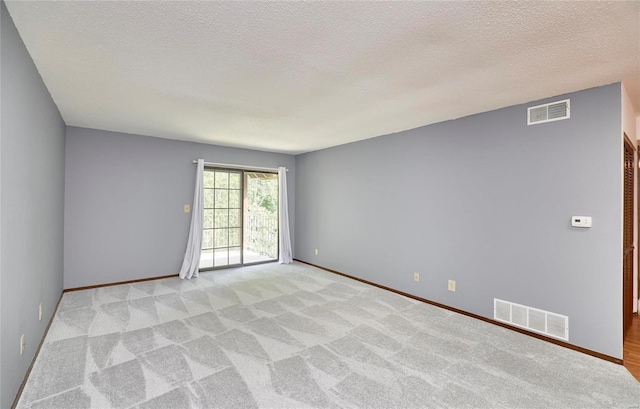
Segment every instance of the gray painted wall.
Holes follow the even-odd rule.
[[[1,6],[1,157],[0,161],[1,195],[0,240],[2,258],[0,262],[1,298],[0,334],[1,367],[0,408],[10,408],[60,297],[63,286],[63,218],[64,196],[64,149],[65,125],[54,103],[20,37],[3,2]],[[21,333],[26,335],[26,349],[24,355],[19,355],[19,342]],[[41,301],[44,307],[43,321],[38,321],[38,307]]]
[[[620,83],[520,106],[516,106],[302,155],[296,157],[296,258],[320,265],[469,312],[492,318],[494,297],[570,316],[570,343],[618,358],[622,358],[621,243],[621,157],[622,148]],[[527,106],[558,100],[571,97],[571,119],[527,127]],[[570,228],[571,215],[593,216],[592,229]],[[457,280],[457,292],[447,291],[447,279]],[[420,273],[420,282],[413,282],[413,272]]]
[[[178,274],[186,247],[191,215],[183,212],[183,205],[192,203],[196,169],[192,161],[201,157],[209,162],[266,167],[289,167],[288,178],[289,208],[292,233],[295,225],[295,156],[179,141],[68,126],[66,136],[66,163],[64,288],[71,288],[173,274]]]

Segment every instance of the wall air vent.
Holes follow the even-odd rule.
[[[569,330],[568,317],[566,316],[545,311],[498,299],[494,299],[494,319],[505,323],[545,335],[567,341],[569,337]]]
[[[559,101],[547,104],[540,105],[528,108],[528,119],[527,124],[530,125],[543,123],[570,118],[570,99]]]

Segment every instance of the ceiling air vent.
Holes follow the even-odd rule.
[[[570,118],[570,99],[559,101],[547,104],[540,105],[528,108],[528,120],[527,124],[530,125],[566,119]]]

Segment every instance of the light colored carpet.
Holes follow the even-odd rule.
[[[34,408],[78,409],[83,408],[304,408],[308,407],[381,408],[439,407],[538,408],[637,407],[640,403],[640,385],[623,367],[420,302],[302,264],[285,265],[271,264],[205,273],[193,280],[167,279],[65,293],[17,407],[21,409]]]

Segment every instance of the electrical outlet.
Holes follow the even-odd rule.
[[[42,303],[40,303],[39,308],[39,320],[42,320],[43,312],[43,307]]]
[[[23,333],[20,338],[20,354],[21,356],[24,352],[26,345],[25,339],[25,335]]]
[[[456,291],[456,282],[453,280],[448,280],[448,290],[454,292]]]
[[[189,213],[190,211],[190,205],[186,204],[185,206],[184,204],[184,213]]]
[[[417,273],[414,273],[414,281],[418,282],[419,280],[419,273],[415,272]]]
[[[315,249],[315,255],[318,255],[318,249]]]

